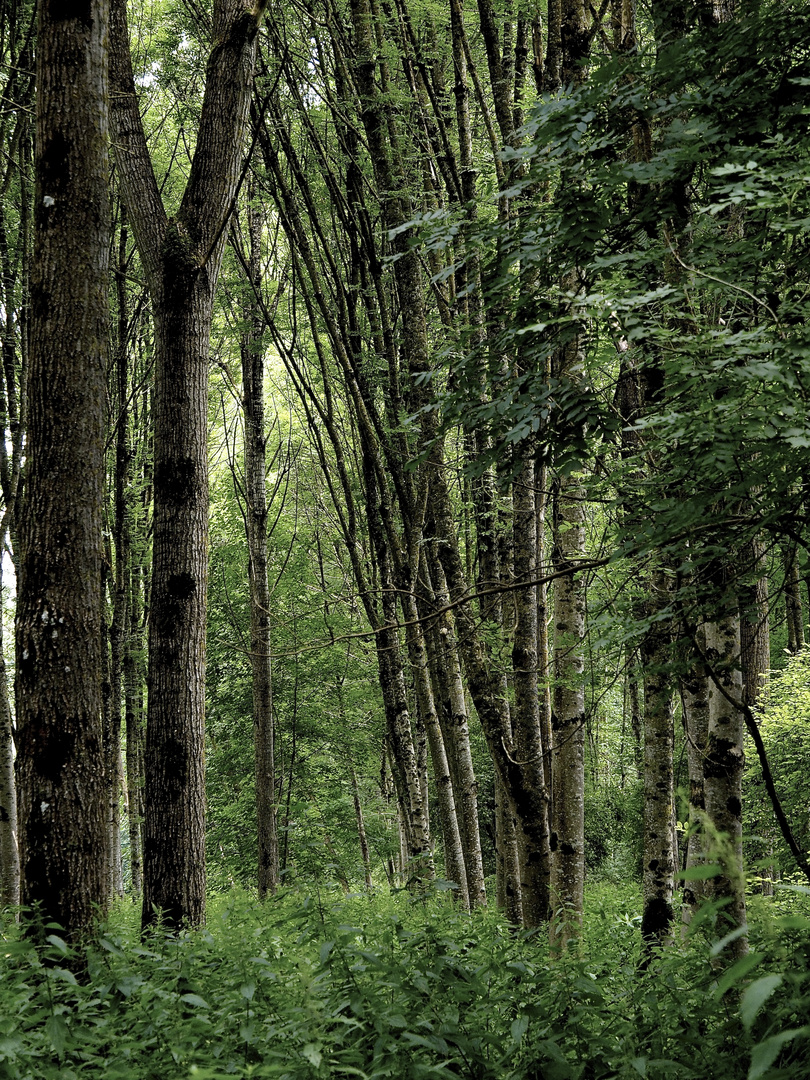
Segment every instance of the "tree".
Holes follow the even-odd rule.
[[[39,6],[37,49],[35,244],[31,278],[30,399],[25,490],[21,517],[16,639],[17,658],[18,786],[22,903],[47,920],[55,920],[73,937],[87,929],[106,902],[107,843],[102,720],[102,526],[110,220],[108,184],[107,7],[105,0],[91,0],[77,9],[47,2]]]
[[[237,0],[215,0],[211,25],[212,45],[206,72],[205,89],[191,169],[177,214],[167,215],[151,163],[134,84],[124,2],[114,0],[111,27],[113,114],[118,170],[150,294],[155,328],[154,460],[154,531],[149,632],[149,695],[145,757],[144,889],[142,922],[149,925],[160,911],[171,925],[202,923],[205,915],[204,790],[205,621],[207,578],[208,486],[207,437],[208,353],[214,295],[237,186],[252,79],[256,35],[263,9]]]

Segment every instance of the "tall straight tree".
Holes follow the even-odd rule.
[[[148,925],[160,910],[171,925],[203,923],[205,915],[204,786],[204,715],[208,508],[207,445],[208,352],[214,297],[226,236],[226,228],[236,194],[253,70],[256,35],[264,4],[255,7],[240,0],[215,0],[211,25],[212,46],[207,65],[203,103],[189,178],[175,216],[166,213],[151,161],[134,86],[124,0],[114,0],[111,21],[113,113],[118,170],[151,298],[155,328],[154,463],[154,527],[151,612],[149,627],[149,693],[145,761],[144,883],[143,922]]]
[[[37,48],[35,246],[31,280],[30,405],[26,491],[22,508],[16,633],[17,651],[18,789],[23,904],[56,921],[73,937],[88,927],[104,902],[107,857],[106,796],[102,735],[102,517],[104,493],[104,439],[110,225],[108,186],[107,1],[91,0],[70,6],[46,0],[39,5]]]

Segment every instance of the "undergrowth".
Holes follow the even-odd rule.
[[[806,889],[753,904],[750,958],[726,971],[709,912],[695,920],[689,937],[664,950],[642,972],[637,898],[605,885],[592,890],[580,952],[551,962],[543,935],[518,934],[492,913],[461,916],[442,895],[417,903],[404,895],[344,898],[286,893],[262,905],[242,892],[212,898],[207,929],[177,936],[155,933],[141,941],[133,905],[118,905],[95,944],[78,957],[53,929],[42,949],[21,938],[12,920],[3,925],[0,991],[0,1077],[27,1080],[88,1078],[152,1080],[225,1080],[229,1078],[412,1080],[435,1077],[475,1080],[588,1080],[643,1077],[705,1080],[810,1079],[810,919]]]

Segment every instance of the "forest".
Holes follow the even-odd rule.
[[[423,0],[0,0],[0,1080],[310,1078],[521,1080],[810,1078],[810,168],[810,10],[804,0]]]

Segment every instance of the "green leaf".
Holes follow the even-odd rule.
[[[685,881],[694,881],[707,880],[719,875],[722,871],[722,867],[718,864],[703,864],[694,866],[679,872],[676,876]]]
[[[741,980],[763,959],[759,954],[751,953],[741,958],[727,970],[718,982],[713,995],[715,1000],[719,1000],[728,990]]]
[[[52,1014],[48,1019],[46,1023],[46,1033],[56,1053],[61,1056],[65,1048],[68,1030],[65,1021],[61,1015],[56,1014]]]
[[[798,1036],[805,1036],[810,1032],[810,1028],[804,1027],[781,1032],[762,1041],[753,1048],[751,1056],[751,1062],[748,1074],[748,1080],[757,1080],[764,1075],[773,1063],[784,1045]]]
[[[199,995],[191,993],[186,993],[181,996],[181,1000],[191,1005],[206,1009],[210,1008],[209,1004],[201,997]]]
[[[520,1043],[529,1027],[529,1018],[526,1014],[522,1014],[513,1021],[511,1025],[511,1033],[512,1037],[516,1043]]]
[[[746,1030],[750,1030],[756,1016],[764,1003],[783,981],[781,975],[770,975],[759,978],[746,989],[740,1004],[740,1015]]]
[[[310,1062],[315,1068],[319,1068],[322,1061],[322,1055],[316,1044],[308,1044],[303,1047],[302,1053],[306,1060]]]
[[[240,988],[240,995],[248,1001],[252,1000],[254,996],[256,988],[256,982],[246,982]]]

